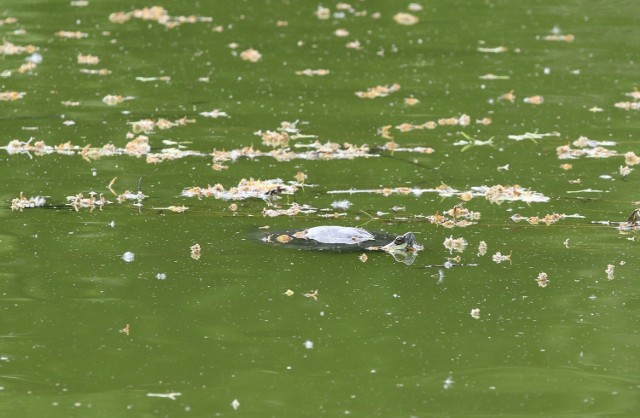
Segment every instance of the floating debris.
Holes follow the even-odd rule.
[[[480,309],[478,308],[473,308],[470,313],[471,317],[475,319],[479,319],[480,317]]]
[[[536,280],[538,284],[538,286],[544,288],[548,285],[549,281],[547,274],[544,272],[540,272],[537,277]]]
[[[300,205],[294,202],[288,209],[284,209],[264,208],[262,213],[264,217],[290,216],[294,216],[300,214],[307,214],[316,213],[317,209],[305,204],[306,205]]]
[[[110,22],[119,24],[123,24],[133,18],[149,21],[154,21],[170,29],[172,29],[184,23],[212,22],[212,18],[208,17],[192,16],[178,16],[174,17],[169,15],[168,11],[163,6],[153,6],[151,7],[145,7],[141,9],[135,9],[130,12],[115,12],[110,14],[109,17]]]
[[[551,214],[547,214],[543,217],[534,216],[530,217],[524,217],[518,214],[514,214],[511,218],[514,222],[526,221],[532,225],[536,225],[542,223],[548,226],[557,223],[557,222],[566,218],[585,218],[584,216],[577,214],[570,215],[564,214],[553,213]]]
[[[166,399],[176,400],[178,396],[179,396],[183,395],[179,392],[172,392],[168,393],[147,393],[146,396],[149,397],[168,398]]]
[[[126,144],[125,149],[126,154],[140,158],[144,155],[150,152],[151,148],[149,144],[149,138],[144,135],[139,135],[130,141]]]
[[[403,102],[408,106],[413,106],[419,103],[421,101],[416,98],[412,96],[409,97],[405,98],[404,97]]]
[[[465,227],[477,224],[471,221],[480,219],[480,213],[471,211],[463,207],[463,203],[460,203],[442,214],[437,213],[433,215],[426,216],[420,215],[416,215],[416,218],[426,218],[430,223],[445,227],[446,228]]]
[[[286,296],[290,296],[289,297],[293,295],[295,293],[290,289],[289,289],[284,293]]]
[[[419,22],[419,18],[409,13],[405,13],[401,12],[393,16],[394,21],[399,24],[402,25],[406,25],[408,26],[413,25]]]
[[[477,51],[484,53],[503,53],[508,51],[508,48],[503,46],[499,46],[497,47],[492,48],[486,47],[479,47],[478,46]]]
[[[360,91],[355,93],[357,97],[371,99],[379,97],[385,97],[392,93],[396,92],[400,89],[400,85],[397,83],[390,85],[380,85],[373,87],[369,88],[364,92]]]
[[[448,376],[443,382],[443,389],[447,390],[450,389],[455,382],[452,377],[453,376]]]
[[[7,17],[3,19],[0,19],[0,26],[14,24],[18,22],[18,19],[16,18],[11,17]]]
[[[16,45],[3,39],[3,43],[0,47],[0,55],[12,55],[31,54],[38,50],[39,48],[33,45],[22,46]]]
[[[209,112],[200,112],[199,114],[202,116],[211,118],[216,119],[220,117],[229,117],[229,115],[225,112],[218,109],[215,109]]]
[[[96,199],[96,192],[90,192],[88,198],[84,198],[83,193],[79,193],[73,196],[67,196],[67,205],[72,207],[77,213],[81,209],[87,209],[91,212],[97,207],[101,210],[107,204],[113,203],[105,199],[101,192]]]
[[[576,148],[573,148],[569,145],[560,146],[556,148],[556,153],[559,159],[576,159],[585,156],[589,158],[606,158],[619,155],[617,151],[606,148],[604,146],[613,146],[618,145],[613,141],[601,141],[591,140],[587,137],[581,136],[571,144]],[[628,163],[634,159],[632,158],[625,163],[628,165],[635,165]],[[636,154],[631,153],[627,153],[631,157]]]
[[[308,298],[313,298],[316,302],[318,299],[318,295],[319,297],[318,290],[314,290],[303,294],[303,296],[307,297]]]
[[[499,204],[505,201],[513,202],[514,201],[520,201],[528,203],[537,202],[548,202],[549,198],[540,193],[522,188],[520,185],[508,186],[497,185],[489,187],[485,186],[479,187],[472,187],[472,190],[483,194],[486,199],[492,203],[496,203]]]
[[[111,74],[111,71],[107,69],[98,69],[100,70],[92,69],[85,69],[83,68],[79,70],[81,73],[93,75],[100,75],[102,76]]]
[[[99,57],[92,55],[89,54],[85,55],[81,53],[80,52],[77,56],[77,62],[78,64],[91,65],[97,65],[100,61]]]
[[[510,103],[514,103],[516,99],[516,97],[514,91],[515,90],[510,90],[509,92],[505,93],[498,97],[499,100],[506,100],[512,102]]]
[[[623,177],[627,177],[634,169],[631,168],[627,166],[620,166],[619,169],[619,174]]]
[[[361,254],[358,258],[360,259],[360,261],[364,263],[365,262],[368,260],[368,257],[366,253]]]
[[[459,133],[466,139],[464,140],[457,141],[452,145],[457,146],[462,146],[461,153],[473,147],[478,146],[489,146],[494,147],[493,140],[494,137],[488,138],[490,139],[484,141],[473,138],[463,132]]]
[[[478,246],[478,251],[477,256],[484,256],[487,252],[488,247],[486,242],[485,241],[481,241]]]
[[[521,201],[529,203],[536,202],[548,202],[549,198],[540,193],[533,191],[529,189],[525,189],[518,185],[510,186],[504,186],[500,185],[492,186],[477,186],[473,187],[468,191],[461,191],[444,184],[434,188],[428,188],[424,189],[404,187],[387,188],[377,189],[357,189],[335,190],[329,190],[327,194],[347,194],[370,193],[381,194],[385,196],[389,196],[395,194],[420,196],[425,193],[436,193],[441,197],[452,197],[456,196],[467,200],[476,195],[481,195],[493,203],[501,203],[504,201]]]
[[[168,76],[144,77],[138,76],[134,78],[136,81],[147,82],[159,81],[170,82],[172,77]]]
[[[135,259],[135,255],[133,252],[127,251],[122,255],[122,259],[126,262],[133,262]]]
[[[37,66],[37,63],[36,63],[32,61],[28,61],[20,66],[17,71],[19,72],[17,73],[23,74],[26,72],[30,72],[34,70]]]
[[[138,188],[137,193],[134,193],[128,190],[127,190],[121,194],[119,194],[112,188],[118,178],[116,177],[111,180],[111,181],[107,187],[116,197],[117,201],[121,204],[128,200],[133,200],[137,202],[132,206],[142,207],[142,202],[147,196],[142,193],[142,183],[143,177],[140,177],[138,181]],[[180,207],[179,209],[173,211],[180,211]],[[163,209],[162,207],[158,209]],[[166,208],[168,209],[172,207]]]
[[[502,255],[501,252],[496,252],[492,257],[492,261],[496,263],[497,264],[499,264],[503,262],[508,261],[511,263],[511,258],[512,254],[511,253],[508,255]]]
[[[42,196],[38,196],[27,198],[20,191],[19,197],[12,199],[11,204],[11,208],[12,212],[17,210],[21,212],[26,208],[30,208],[41,207],[46,204],[46,198]]]
[[[185,117],[172,121],[167,119],[161,118],[157,120],[148,119],[144,119],[134,122],[130,122],[132,131],[135,134],[143,133],[148,134],[152,133],[157,128],[161,130],[166,130],[178,126],[186,126],[187,124],[196,123],[195,119],[189,119]],[[177,144],[174,142],[169,142],[169,144]]]
[[[322,20],[326,20],[330,18],[331,14],[331,12],[329,8],[324,7],[320,5],[318,5],[318,7],[314,13],[314,14],[318,19]]]
[[[154,207],[150,209],[157,210],[166,210],[177,213],[182,213],[188,210],[189,208],[185,206],[170,206],[166,207]]]
[[[296,75],[300,76],[302,75],[311,77],[312,76],[324,76],[330,74],[330,70],[324,69],[314,69],[316,70],[310,69],[306,69],[304,70],[295,72]]]
[[[637,101],[640,100],[640,91],[636,86],[633,91],[625,93],[625,97],[626,96],[630,97]]]
[[[462,253],[466,249],[468,242],[462,237],[454,239],[451,235],[450,237],[446,238],[443,244],[446,249],[450,251],[451,254],[454,251]]]
[[[262,57],[262,55],[256,50],[252,48],[249,48],[249,49],[242,51],[240,54],[241,59],[247,61],[254,63],[260,61]]]
[[[102,102],[110,106],[114,106],[115,105],[120,104],[124,101],[131,100],[135,99],[135,97],[129,96],[124,97],[120,95],[107,95],[103,97]]]
[[[614,279],[615,278],[614,275],[615,266],[612,264],[608,264],[606,269],[605,272],[607,275],[607,279],[610,281]]]
[[[534,105],[538,105],[544,103],[544,99],[543,96],[536,95],[536,96],[525,97],[523,100],[524,103],[532,104]]]
[[[266,132],[258,131],[254,132],[254,134],[260,136],[264,145],[280,148],[287,146],[290,140],[294,140],[302,138],[315,138],[315,135],[303,135],[297,125],[300,122],[297,120],[294,122],[282,121],[280,127],[275,130],[277,131],[264,131]]]
[[[341,28],[334,30],[334,35],[340,37],[345,37],[349,36],[349,31],[345,29]]]
[[[466,114],[461,114],[460,116],[456,116],[445,118],[441,118],[436,121],[428,121],[421,124],[417,124],[405,122],[395,126],[395,129],[403,133],[418,130],[426,129],[431,130],[435,129],[439,126],[468,126],[471,122],[471,117]],[[390,134],[391,124],[378,129],[378,134],[387,139],[393,139]],[[491,123],[491,119],[487,118],[476,120],[476,123],[487,125]]]
[[[26,95],[26,92],[6,91],[2,92],[0,92],[0,101],[13,101],[21,99]]]
[[[536,131],[532,133],[527,131],[525,134],[517,135],[508,135],[508,138],[517,141],[519,141],[527,139],[531,140],[535,142],[537,139],[541,139],[545,137],[559,137],[561,134],[558,132],[543,133],[539,133]]]
[[[352,203],[350,201],[346,200],[339,200],[341,201],[336,201],[332,202],[330,206],[335,209],[337,209],[348,210],[351,205],[352,207]]]
[[[89,35],[86,33],[78,31],[59,31],[53,34],[55,35],[55,36],[63,38],[72,39],[78,39],[87,38]]]
[[[285,184],[281,179],[263,180],[257,180],[251,178],[247,179],[241,179],[238,185],[227,190],[220,183],[213,186],[201,187],[196,186],[184,189],[181,194],[183,197],[196,197],[200,199],[204,197],[211,197],[221,200],[243,200],[251,198],[258,198],[266,201],[272,195],[274,190],[278,190],[278,194],[285,194],[292,195],[297,191],[300,184],[296,182],[290,182],[290,184]]]
[[[191,254],[190,252],[190,254],[191,258],[195,260],[199,260],[201,256],[201,246],[197,243],[190,247]]]
[[[236,399],[234,399],[231,403],[232,408],[235,410],[237,410],[240,406],[240,402]]]
[[[575,36],[571,34],[564,35],[558,34],[550,34],[552,35],[547,35],[542,38],[543,39],[547,41],[555,41],[571,43],[575,40]]]
[[[5,150],[10,154],[24,153],[29,155],[32,151],[38,156],[56,153],[66,155],[80,155],[85,159],[94,159],[125,154],[138,157],[145,156],[147,163],[154,164],[169,160],[173,160],[193,156],[199,157],[212,156],[214,164],[213,168],[228,168],[221,163],[237,160],[242,157],[252,159],[263,157],[270,157],[280,161],[291,161],[296,159],[311,160],[329,160],[379,157],[379,154],[370,154],[368,144],[356,145],[348,143],[340,144],[329,142],[324,143],[316,142],[309,144],[295,144],[295,148],[305,148],[309,150],[302,152],[295,152],[288,149],[276,149],[269,152],[265,152],[249,147],[227,151],[221,150],[215,150],[210,154],[197,151],[172,148],[166,148],[151,154],[151,149],[148,145],[148,139],[140,138],[131,143],[127,144],[129,148],[118,148],[111,144],[107,144],[102,147],[91,147],[90,144],[82,147],[67,142],[54,147],[46,145],[43,141],[38,141],[31,145],[32,138],[28,141],[13,140],[6,146],[0,148]],[[184,118],[172,123],[193,120]]]
[[[123,333],[127,335],[128,337],[130,334],[130,324],[126,324],[126,326],[118,331],[121,333]]]
[[[639,157],[633,152],[628,152],[624,154],[625,160],[625,164],[629,166],[636,165],[640,164],[640,157]]]
[[[505,75],[497,75],[490,73],[478,77],[483,80],[509,80],[510,78],[509,76]]]

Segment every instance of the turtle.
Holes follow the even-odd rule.
[[[372,251],[384,251],[394,256],[396,260],[411,264],[415,259],[416,253],[422,249],[412,232],[397,236],[381,232],[373,233],[359,227],[329,226],[324,225],[310,228],[266,234],[262,239],[264,242],[274,243],[293,248],[315,250],[339,252]]]

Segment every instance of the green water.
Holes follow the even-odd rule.
[[[14,140],[35,143],[126,147],[132,121],[190,118],[196,122],[150,133],[151,152],[159,152],[169,139],[201,154],[250,146],[269,153],[256,131],[276,130],[282,121],[297,122],[302,134],[317,136],[290,141],[289,148],[315,141],[370,145],[370,158],[278,161],[268,156],[225,162],[223,171],[213,171],[211,156],[191,156],[155,164],[125,154],[86,161],[79,155],[0,152],[0,308],[0,416],[68,417],[291,416],[427,417],[432,416],[634,416],[640,400],[640,305],[635,283],[639,271],[637,233],[593,222],[626,220],[638,199],[638,174],[619,175],[626,151],[639,153],[639,111],[616,108],[638,84],[637,65],[640,41],[636,2],[535,1],[428,1],[415,14],[421,21],[408,27],[394,22],[394,14],[407,11],[408,3],[361,1],[327,21],[316,18],[317,2],[170,2],[164,5],[171,16],[190,15],[213,18],[169,29],[154,21],[109,22],[109,14],[152,5],[90,0],[87,7],[71,6],[70,2],[5,0],[0,18],[17,18],[0,26],[3,39],[18,46],[35,45],[43,61],[23,75],[17,71],[30,53],[1,56],[0,91],[26,92],[22,99],[0,102],[3,146]],[[303,251],[262,242],[264,234],[325,224],[356,226],[392,234],[413,231],[425,247],[411,266],[396,262],[389,254],[370,252],[365,263],[354,253]],[[548,202],[490,202],[479,193],[464,206],[482,216],[474,226],[449,229],[429,223],[424,217],[449,210],[461,200],[426,191],[420,195],[334,192],[402,187],[430,190],[443,184],[464,192],[478,186],[518,185],[549,197]],[[231,201],[180,196],[183,189],[220,183],[228,190],[244,178],[293,180],[298,171],[308,175],[304,187],[269,206],[262,199]],[[432,147],[432,154],[380,150],[388,141],[377,132],[383,125],[418,124],[468,114],[471,124],[391,133],[398,147]],[[616,157],[559,160],[555,149],[580,137],[615,142]],[[114,203],[90,211],[66,206],[66,196],[97,191]],[[45,206],[11,212],[10,204],[19,194],[48,197]],[[552,213],[573,215],[548,226],[512,221],[513,214],[542,217]],[[294,202],[318,209],[315,213],[265,218],[263,209],[289,209]],[[386,97],[360,99],[354,92],[397,82],[402,88]],[[136,192],[140,177],[145,200],[119,203],[107,187],[115,176],[115,193]],[[468,248],[452,255],[442,244],[448,236],[466,238]],[[250,47],[260,51],[263,59],[253,64],[238,55]],[[516,141],[507,137],[528,132],[560,135]],[[576,36],[573,42],[543,40],[554,31]],[[114,107],[101,102],[105,95],[133,96]],[[294,74],[307,68],[331,70],[328,75],[309,77]],[[493,144],[462,148],[464,134]],[[78,53],[99,56],[98,65],[77,64]],[[68,39],[53,35],[61,30],[85,32],[86,38]],[[213,119],[199,115],[217,108],[230,116]],[[190,247],[198,242],[203,251],[199,261],[190,257]],[[494,253],[511,254],[511,262],[493,263]],[[437,267],[458,254],[461,267]],[[540,106],[522,102],[524,97],[544,96]],[[347,199],[349,209],[332,209],[331,202]],[[541,288],[535,278],[547,272],[549,285]],[[503,54],[477,51],[501,46],[508,48]],[[497,99],[514,89],[516,102]],[[488,244],[487,255],[477,255],[481,240]],[[402,101],[411,95],[421,101],[412,107]],[[188,206],[182,214],[158,208]],[[112,71],[107,75],[81,73],[102,68]],[[607,265],[616,266],[613,280],[607,279]],[[171,80],[139,81],[136,77],[163,77]],[[489,126],[475,123],[486,116],[493,120]],[[345,38],[333,34],[339,28],[350,31]],[[482,80],[489,73],[509,79]],[[127,251],[136,255],[132,262],[122,260]],[[358,39],[360,50],[344,45]],[[317,301],[303,294],[318,290]]]

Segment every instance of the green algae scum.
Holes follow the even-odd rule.
[[[295,2],[285,0],[134,3],[117,0],[4,1],[0,13],[0,218],[0,327],[0,416],[43,417],[292,417],[633,416],[640,407],[640,326],[638,241],[640,104],[638,5],[632,1],[589,2],[550,0],[535,1]]]

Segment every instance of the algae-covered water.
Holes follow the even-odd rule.
[[[634,416],[640,400],[640,321],[636,219],[627,220],[637,205],[640,124],[637,62],[640,51],[639,7],[634,1],[451,1],[322,3],[295,1],[210,1],[151,4],[116,1],[5,1],[0,12],[0,146],[0,368],[0,416],[95,417],[253,416],[257,417],[604,416]],[[386,252],[310,251],[308,246],[287,245],[282,234],[321,225],[355,226],[390,237],[412,231],[423,246],[412,263],[399,262]]]

